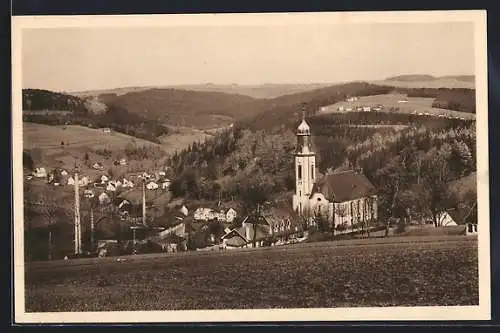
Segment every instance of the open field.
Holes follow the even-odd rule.
[[[64,141],[64,149],[75,149],[88,147],[90,146],[95,149],[101,148],[116,149],[124,148],[127,144],[132,143],[148,146],[157,146],[157,144],[114,131],[110,133],[106,133],[101,129],[94,129],[77,125],[57,126],[23,122],[23,145],[25,149],[40,148],[47,150],[61,149],[61,141]]]
[[[293,245],[281,247],[218,252],[147,255],[129,257],[119,263],[113,258],[27,263],[26,268],[26,310],[30,312],[49,311],[94,311],[202,309],[273,308],[376,306],[474,305],[478,303],[477,237],[446,236],[442,237],[395,237],[387,239],[368,239]]]
[[[432,107],[432,104],[435,98],[415,97],[408,97],[404,94],[386,94],[382,95],[362,96],[356,101],[350,102],[344,101],[322,107],[319,114],[339,112],[338,109],[341,105],[345,108],[350,107],[354,109],[357,107],[366,106],[384,105],[385,111],[389,111],[392,108],[399,108],[398,112],[407,113],[417,112],[418,113],[428,113],[432,115],[444,115],[458,117],[462,117],[466,119],[475,119],[475,114],[444,109],[436,108]],[[407,99],[407,103],[399,103],[397,102],[403,99]]]
[[[148,161],[129,161],[129,167],[112,167],[113,160],[119,157],[115,156],[107,158],[103,156],[93,156],[92,151],[103,149],[111,150],[116,155],[128,145],[158,148],[166,154],[185,149],[194,142],[201,142],[212,136],[211,132],[204,131],[188,128],[171,128],[171,134],[160,138],[161,144],[155,143],[114,131],[106,133],[101,129],[94,129],[78,125],[58,126],[23,122],[23,148],[28,150],[37,148],[42,151],[43,159],[40,166],[49,167],[59,166],[65,168],[73,168],[76,157],[81,162],[86,152],[90,155],[92,162],[99,161],[105,165],[105,170],[111,167],[118,173],[122,173],[121,169],[130,171],[142,167],[148,168]],[[103,173],[96,170],[84,168],[86,175],[93,177]],[[64,146],[60,144],[64,141]],[[161,158],[157,161],[161,163]]]

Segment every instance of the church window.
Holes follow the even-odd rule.
[[[314,179],[314,165],[311,165],[311,178]]]
[[[300,165],[298,165],[298,179],[301,180],[302,178],[302,166]]]

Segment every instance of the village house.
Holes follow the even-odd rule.
[[[318,181],[317,179],[315,154],[312,150],[310,137],[311,133],[309,126],[303,118],[297,130],[298,143],[295,158],[295,175],[296,191],[292,198],[292,208],[301,216],[312,216],[325,218],[333,229],[343,228],[349,226],[353,227],[365,224],[377,219],[377,195],[375,187],[360,171],[350,170],[329,174]]]
[[[152,181],[150,182],[146,185],[146,188],[149,190],[155,190],[159,188],[158,184]]]
[[[292,219],[289,213],[284,210],[273,208],[264,213],[256,215],[252,215],[246,216],[242,222],[241,226],[231,229],[226,228],[225,233],[221,238],[223,248],[230,248],[253,247],[255,236],[255,247],[261,247],[266,245],[277,245],[284,244],[294,239],[298,239],[303,233],[303,228],[296,219]]]
[[[110,197],[104,192],[100,194],[98,198],[99,199],[99,203],[102,204],[106,204],[110,203]]]
[[[185,205],[182,205],[181,209],[180,207],[180,211],[184,216],[188,216],[189,212],[189,211]]]
[[[89,199],[94,197],[95,195],[93,191],[89,189],[85,189],[87,190],[84,190],[84,196],[85,198],[89,198]]]
[[[237,212],[233,208],[229,208],[226,213],[226,222],[231,223],[232,223],[237,216]]]
[[[163,180],[161,184],[161,188],[164,190],[168,190],[171,184],[170,180],[166,179],[167,180]]]
[[[45,178],[47,177],[47,173],[44,167],[36,167],[32,174],[34,178]]]
[[[133,188],[134,186],[133,182],[130,181],[124,178],[123,177],[122,183],[122,187],[127,188]]]
[[[107,192],[108,191],[114,192],[118,189],[115,188],[117,187],[113,185],[114,184],[108,183],[106,187]]]
[[[193,215],[194,220],[199,221],[199,220],[204,221],[206,221],[211,220],[215,218],[215,215],[212,209],[208,208],[203,208],[199,207],[201,208],[196,209]]]
[[[98,170],[102,170],[100,171],[104,170],[104,166],[103,164],[99,162],[95,162],[92,166],[92,168]]]

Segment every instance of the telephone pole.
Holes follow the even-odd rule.
[[[94,234],[95,230],[94,219],[93,208],[91,205],[90,210],[90,225],[91,229],[90,236],[91,249],[90,250],[92,254],[95,249],[95,238]]]
[[[145,227],[146,224],[146,206],[145,189],[145,181],[143,178],[142,185],[142,222]]]
[[[75,248],[74,249],[76,255],[80,255],[82,251],[81,240],[81,233],[80,212],[80,208],[79,187],[78,172],[78,168],[75,164],[75,183],[74,187],[75,191],[75,196],[74,219],[74,238],[75,236],[74,244]]]

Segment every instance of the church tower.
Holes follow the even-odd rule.
[[[310,127],[305,120],[305,114],[303,110],[302,115],[302,121],[297,129],[297,147],[295,157],[295,185],[296,191],[293,197],[293,201],[292,205],[294,210],[301,216],[306,211],[309,205],[309,200],[315,181],[316,174],[315,169],[315,153],[312,151]]]

